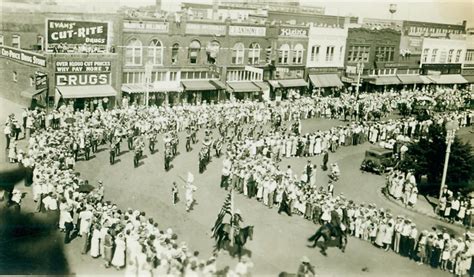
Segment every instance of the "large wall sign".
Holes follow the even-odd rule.
[[[187,23],[186,26],[186,34],[194,34],[215,35],[225,35],[226,31],[226,26],[222,25],[204,24],[191,23]]]
[[[307,29],[297,28],[291,28],[283,27],[281,28],[280,29],[279,36],[290,37],[302,37],[304,38],[308,36],[308,31]]]
[[[56,86],[68,86],[91,85],[103,85],[110,84],[111,61],[58,61],[55,63],[56,69]]]
[[[64,43],[70,45],[107,45],[108,41],[108,22],[79,21],[75,20],[63,20],[47,19],[46,26],[48,49],[53,48],[55,45]]]
[[[157,33],[167,33],[169,30],[169,26],[167,22],[155,22],[129,21],[124,21],[123,26],[124,31],[137,31]]]
[[[266,29],[265,27],[261,27],[241,26],[230,26],[229,29],[229,35],[232,36],[265,36],[266,34]]]
[[[46,67],[46,59],[44,56],[31,52],[19,49],[6,46],[0,46],[0,57],[3,57],[11,59],[17,61],[24,62],[30,64],[39,66]]]

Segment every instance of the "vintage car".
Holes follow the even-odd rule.
[[[396,165],[396,161],[393,156],[393,151],[388,149],[380,148],[373,148],[365,151],[365,157],[361,165],[361,170],[378,174],[384,173],[392,168]]]

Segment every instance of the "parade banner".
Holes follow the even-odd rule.
[[[63,20],[47,19],[46,24],[46,29],[48,49],[49,49],[58,44],[77,45],[107,45],[108,41],[108,23],[106,22],[83,21],[73,20]]]
[[[24,62],[29,64],[36,65],[44,67],[46,67],[46,57],[43,56],[39,54],[19,49],[6,46],[0,46],[0,56],[3,57],[11,59],[17,61]]]

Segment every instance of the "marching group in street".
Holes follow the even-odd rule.
[[[158,151],[157,143],[159,134],[163,137],[163,164],[166,171],[172,170],[171,162],[179,153],[179,132],[186,131],[185,150],[190,151],[197,142],[196,133],[200,130],[206,130],[199,156],[199,172],[203,173],[213,156],[219,157],[225,152],[220,186],[226,189],[230,187],[251,198],[255,198],[270,208],[277,207],[279,213],[298,215],[319,224],[334,222],[333,216],[338,216],[344,232],[368,241],[381,248],[394,251],[419,262],[454,272],[460,277],[471,269],[471,259],[474,252],[474,236],[467,234],[461,238],[456,238],[442,230],[418,231],[414,222],[402,216],[395,217],[388,211],[373,205],[357,204],[341,195],[333,195],[340,171],[337,163],[329,164],[329,154],[341,147],[361,144],[367,141],[392,150],[403,159],[403,144],[426,134],[430,124],[454,118],[463,126],[470,126],[474,114],[457,111],[435,115],[431,120],[422,121],[412,117],[396,120],[372,121],[382,118],[402,102],[406,103],[428,92],[415,92],[411,98],[401,94],[375,94],[359,99],[345,95],[337,98],[303,98],[271,104],[250,102],[209,105],[181,105],[174,107],[141,107],[125,104],[121,108],[74,111],[73,105],[66,105],[48,114],[39,110],[24,111],[22,125],[12,115],[7,119],[4,130],[10,162],[18,162],[31,169],[32,175],[27,177],[27,182],[31,184],[38,211],[60,216],[58,226],[65,234],[65,244],[78,235],[83,241],[83,254],[102,259],[107,267],[125,268],[126,276],[196,275],[209,276],[216,274],[216,258],[201,259],[198,252],[189,250],[184,242],[179,244],[176,234],[170,229],[163,229],[142,211],[130,209],[121,209],[109,201],[105,201],[103,183],[93,188],[74,171],[75,164],[79,159],[90,160],[102,145],[108,146],[110,165],[115,164],[121,153],[122,140],[126,140],[129,151],[133,151],[133,165],[138,168],[148,145],[151,155]],[[416,182],[410,173],[394,172],[388,178],[388,187],[391,195],[409,205],[416,205]],[[322,171],[330,170],[332,177],[326,187],[318,184],[317,176],[318,166],[310,161],[300,172],[291,168],[280,169],[278,162],[291,157],[310,157],[319,155],[323,157]],[[344,125],[302,134],[301,121],[315,116],[351,121]],[[459,206],[457,217],[463,214],[462,220],[471,216],[474,205],[446,192],[443,214],[449,209],[449,216]],[[465,94],[430,94],[445,111],[458,108],[464,103]],[[194,202],[193,193],[198,188],[193,184],[194,177],[190,172],[185,181],[186,211],[190,211]],[[173,205],[178,203],[179,187],[174,183],[171,192]],[[28,146],[23,150],[17,142],[22,131]],[[238,265],[242,270],[250,261],[243,259]],[[217,138],[213,137],[213,129],[217,129]]]

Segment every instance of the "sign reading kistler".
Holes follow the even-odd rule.
[[[48,50],[52,50],[60,44],[63,48],[65,44],[69,48],[73,48],[77,46],[91,45],[106,46],[108,42],[108,22],[102,22],[82,21],[74,20],[65,20],[47,19],[47,29],[46,27],[47,36]]]

